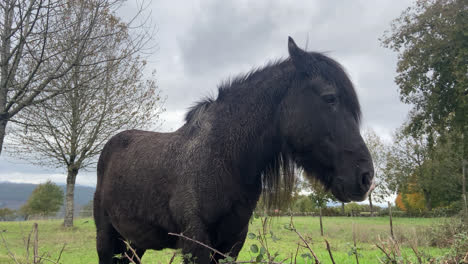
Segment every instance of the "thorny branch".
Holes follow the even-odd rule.
[[[180,237],[189,241],[193,242],[206,248],[214,252],[215,253],[220,255],[226,259],[230,257],[230,256],[223,253],[199,241],[186,236],[181,233],[182,234],[171,233],[170,231],[169,235]],[[284,262],[261,261],[260,262],[252,261],[251,261],[234,261],[230,262],[227,263],[239,264],[250,263],[256,262],[254,263],[260,263],[279,264],[283,264]]]
[[[314,251],[312,249],[306,239],[299,233],[295,227],[293,222],[292,219],[292,215],[291,217],[290,226],[292,230],[296,233],[303,242],[308,250],[309,250],[314,258],[315,262],[315,264],[320,264],[320,262]]]

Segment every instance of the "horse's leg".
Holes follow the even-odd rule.
[[[139,264],[143,255],[144,254],[146,250],[138,248],[134,244],[130,244],[131,248],[131,249],[124,243],[123,239],[119,234],[119,239],[115,241],[114,248],[114,256],[116,255],[120,255],[120,257],[118,258],[113,257],[113,264],[124,264],[135,263]],[[136,257],[135,255],[136,252]]]
[[[207,246],[212,247],[210,238],[205,228],[200,219],[196,218],[191,218],[191,222],[187,225],[188,227],[182,232],[184,236],[194,240],[198,242],[198,243],[192,241],[183,237],[179,238],[178,243],[178,248],[182,248],[182,252],[184,259],[184,263],[187,264],[197,263],[198,264],[206,264],[210,263],[211,257],[211,250],[206,247]],[[202,243],[203,245],[199,244]]]
[[[225,240],[218,244],[215,248],[216,249],[225,254],[235,259],[237,259],[238,255],[244,244],[248,230],[248,225],[247,225],[236,235],[228,236]],[[219,263],[219,260],[225,258],[217,253],[211,263]]]
[[[178,211],[180,217],[176,217],[179,221],[179,226],[181,226],[182,234],[186,237],[179,237],[177,243],[177,248],[181,248],[185,264],[191,264],[195,263],[200,264],[209,264],[211,259],[211,250],[206,247],[207,246],[212,247],[211,240],[206,228],[201,219],[193,214],[186,214],[182,216],[180,213],[183,212],[190,212],[190,210],[182,210]]]
[[[96,227],[96,244],[99,260],[99,264],[127,264],[131,261],[123,254],[126,253],[136,263],[138,262],[132,251],[129,249],[127,247],[123,240],[122,236],[117,232],[110,221],[108,216],[105,213],[100,207],[99,201],[95,198],[94,210],[95,214],[94,215]],[[143,255],[145,250],[137,248],[133,246],[132,247],[136,252],[140,260]],[[120,255],[120,258],[116,257],[116,255]]]
[[[100,215],[95,214],[96,234],[96,243],[99,260],[99,264],[112,264],[113,262],[114,250],[116,239],[118,239],[118,235],[116,231],[110,222],[107,217],[102,214]]]
[[[211,259],[211,251],[206,246],[212,246],[208,230],[200,216],[201,213],[197,210],[199,208],[198,203],[200,200],[190,186],[182,185],[178,185],[177,188],[173,193],[172,198],[169,202],[169,210],[171,211],[172,219],[174,219],[179,230],[187,239],[183,237],[178,237],[176,244],[176,248],[181,248],[185,264],[193,263],[202,264],[209,264]],[[196,242],[190,241],[195,240]]]

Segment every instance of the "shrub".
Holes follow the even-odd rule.
[[[48,216],[56,214],[59,210],[63,203],[64,194],[61,188],[49,180],[43,184],[39,184],[34,190],[30,196],[26,204],[20,209],[26,218],[30,215],[37,215]]]
[[[463,221],[463,219],[456,217],[446,219],[439,224],[429,229],[429,237],[431,246],[444,247],[449,247],[453,245],[456,239],[456,235],[465,233],[466,235],[468,228],[467,223]]]
[[[0,208],[0,221],[10,221],[15,220],[16,216],[16,211],[9,208]]]

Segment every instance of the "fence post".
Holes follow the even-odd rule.
[[[38,225],[39,224],[35,223],[33,225],[33,234],[34,238],[33,249],[33,255],[34,253],[33,259],[33,263],[35,264],[40,262],[38,251]]]
[[[393,228],[392,219],[392,211],[391,207],[392,207],[390,202],[388,202],[389,213],[390,221],[390,233],[393,240],[394,238]]]
[[[356,236],[356,232],[354,218],[353,216],[352,227],[353,235],[354,251],[353,249],[355,256],[356,260],[356,264],[359,264],[359,259],[357,247]]]

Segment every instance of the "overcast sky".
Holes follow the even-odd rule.
[[[308,38],[308,50],[325,52],[344,66],[355,85],[363,111],[363,128],[370,127],[386,140],[389,140],[392,133],[405,120],[409,107],[399,101],[397,87],[394,82],[397,54],[380,46],[379,39],[385,30],[389,29],[391,20],[395,19],[413,1],[401,0],[358,1],[338,0],[333,1],[319,0],[290,1],[270,0],[261,0],[249,1],[244,0],[220,1],[214,0],[184,1],[165,0],[151,2],[145,10],[151,12],[151,19],[156,27],[154,44],[157,48],[149,58],[148,71],[156,70],[159,87],[167,98],[165,106],[167,110],[162,116],[164,122],[160,130],[165,131],[174,131],[183,124],[183,117],[188,107],[200,98],[209,95],[217,95],[217,84],[230,77],[246,72],[253,67],[260,66],[273,59],[287,57],[287,36],[293,37],[298,45],[304,49]],[[37,183],[50,179],[56,182],[65,183],[64,169],[49,169],[32,166],[6,156],[5,150],[0,158],[0,181],[30,182]],[[77,180],[77,184],[94,185],[96,181],[95,170],[79,173]],[[135,10],[133,0],[122,10],[122,14],[127,15]]]

